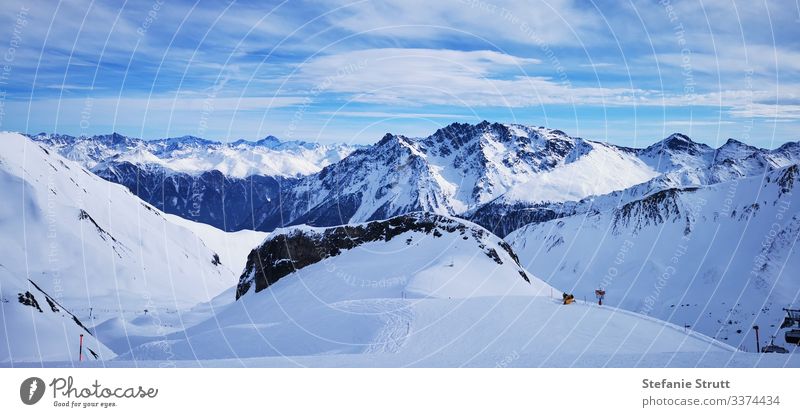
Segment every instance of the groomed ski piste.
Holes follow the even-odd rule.
[[[131,359],[126,355],[107,361],[26,362],[14,363],[15,367],[351,367],[798,367],[796,354],[776,355],[745,353],[697,333],[627,311],[577,302],[569,306],[561,306],[560,301],[546,297],[511,297],[480,297],[456,301],[437,299],[415,300],[377,299],[333,305],[348,314],[374,313],[358,320],[361,331],[369,330],[368,336],[347,338],[348,342],[359,341],[342,349],[341,331],[336,333],[340,340],[328,340],[320,329],[308,329],[302,317],[295,327],[268,332],[271,325],[252,323],[235,328],[230,326],[207,332],[207,336],[226,336],[206,351],[208,340],[200,336],[191,347],[199,359],[171,359],[167,341],[147,349],[167,353],[163,359]],[[296,349],[302,341],[303,354],[202,359],[222,346],[254,343],[272,348],[287,343]],[[284,335],[294,333],[297,339],[269,340],[280,331]],[[314,351],[337,345],[335,350]],[[533,318],[544,322],[537,325]]]

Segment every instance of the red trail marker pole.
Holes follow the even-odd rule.
[[[81,334],[80,335],[79,355],[79,362],[82,362],[82,355],[83,337],[85,335]]]

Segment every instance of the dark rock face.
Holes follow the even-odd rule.
[[[681,152],[685,152],[691,155],[699,155],[704,151],[708,151],[712,150],[708,146],[694,142],[688,136],[678,133],[673,134],[662,142],[662,147],[674,151]]]
[[[227,177],[218,171],[208,171],[196,176],[180,173],[169,172],[157,167],[141,167],[125,161],[94,171],[102,178],[123,185],[140,198],[165,212],[191,220],[208,224],[227,231],[255,228],[253,213],[256,208],[272,205],[272,201],[277,201],[281,187],[286,186],[294,180],[255,175],[243,179]]]
[[[504,237],[515,230],[532,223],[540,223],[574,214],[575,210],[562,204],[554,203],[532,205],[520,203],[509,204],[501,203],[488,203],[465,217],[465,218],[482,226],[500,237]]]
[[[613,225],[614,233],[619,233],[621,229],[631,230],[634,234],[647,225],[656,225],[671,221],[677,221],[685,217],[686,225],[686,230],[690,230],[691,217],[687,210],[682,209],[680,194],[696,191],[698,188],[686,188],[682,189],[669,189],[657,192],[642,199],[628,203],[615,211]]]
[[[520,136],[505,125],[485,121],[475,125],[455,123],[442,128],[426,138],[410,138],[399,135],[386,134],[377,144],[357,150],[339,162],[326,167],[318,173],[300,179],[281,193],[281,204],[258,209],[255,214],[256,229],[268,231],[280,226],[303,224],[324,227],[364,221],[381,220],[416,211],[431,211],[442,213],[457,214],[451,200],[434,175],[436,170],[431,161],[447,164],[475,183],[461,183],[457,186],[471,190],[468,200],[474,202],[480,201],[503,186],[492,173],[500,166],[512,172],[549,170],[562,163],[568,155],[576,152],[575,141],[582,142],[558,132],[549,135],[530,129]],[[497,147],[507,150],[501,158],[494,154]]]
[[[781,187],[779,196],[791,192],[798,177],[798,173],[800,169],[797,165],[792,165],[784,170],[784,171],[777,180],[777,184]]]
[[[410,231],[431,234],[435,237],[441,237],[443,233],[458,233],[466,237],[468,233],[480,242],[480,247],[486,255],[500,264],[503,262],[494,248],[487,247],[484,241],[490,235],[487,231],[448,217],[429,213],[416,212],[382,221],[375,221],[359,225],[347,225],[329,228],[321,232],[294,230],[287,233],[276,235],[250,253],[247,264],[238,284],[236,294],[236,300],[246,293],[255,285],[255,292],[259,292],[291,273],[327,258],[339,255],[342,251],[354,248],[365,243],[379,241],[389,241],[397,236]],[[519,260],[509,245],[500,240],[500,248],[506,251],[519,267]],[[527,282],[531,281],[520,267],[520,274]]]

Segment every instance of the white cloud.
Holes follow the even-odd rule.
[[[104,98],[95,100],[93,105],[112,108],[118,108],[124,111],[140,111],[157,112],[174,110],[180,112],[198,112],[207,111],[212,112],[261,111],[298,105],[304,102],[304,97],[231,97],[171,97],[159,96],[150,99],[143,97]],[[61,102],[61,107],[71,107],[83,105],[84,99],[68,99]],[[57,103],[57,100],[43,100],[46,102]]]
[[[452,120],[473,117],[478,117],[456,114],[432,113],[419,113],[397,112],[358,111],[325,111],[318,113],[323,115],[343,117],[372,118],[391,119],[402,118],[425,119],[448,119]]]
[[[388,37],[395,39],[429,39],[458,36],[482,40],[488,44],[511,41],[526,44],[536,44],[539,40],[550,45],[575,45],[591,41],[592,37],[580,38],[580,33],[598,26],[600,21],[590,8],[570,0],[553,0],[534,2],[527,0],[469,0],[447,1],[412,0],[383,0],[354,3],[329,18],[331,24],[357,33]],[[326,1],[329,6],[342,5],[339,0]],[[535,32],[535,39],[531,37],[531,31]]]
[[[625,88],[587,87],[573,86],[568,78],[557,80],[547,77],[529,75],[536,67],[538,60],[490,51],[466,51],[422,49],[384,48],[353,51],[319,57],[302,65],[295,76],[290,77],[289,82],[298,83],[316,91],[346,94],[353,102],[396,105],[440,105],[521,107],[545,104],[590,104],[629,105],[645,100],[656,100],[655,93]]]
[[[597,69],[600,68],[605,68],[614,67],[615,65],[616,64],[605,62],[599,62],[595,63],[590,63],[582,64],[579,66],[584,67]]]
[[[713,126],[735,124],[735,122],[726,120],[709,120],[700,119],[696,120],[666,120],[659,124],[660,126],[675,127],[683,127],[706,126]]]
[[[743,106],[737,106],[728,111],[731,116],[741,118],[763,118],[789,120],[800,120],[800,105],[781,105],[757,103]]]
[[[673,67],[684,67],[696,72],[700,72],[717,76],[723,75],[727,80],[732,75],[743,74],[750,72],[761,77],[770,78],[775,78],[776,73],[783,72],[792,73],[800,70],[800,52],[776,46],[755,44],[745,45],[740,45],[724,48],[720,48],[714,53],[706,53],[692,52],[686,55],[678,53],[670,53],[658,54],[656,57],[661,64]]]
[[[77,90],[90,91],[94,89],[91,85],[87,85],[65,84],[52,84],[44,87],[44,88],[58,90]]]

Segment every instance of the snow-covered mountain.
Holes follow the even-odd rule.
[[[77,333],[84,333],[96,353],[107,359],[111,350],[95,340],[94,325],[113,317],[145,317],[166,322],[169,315],[213,298],[234,285],[244,262],[241,250],[231,253],[225,240],[248,242],[252,248],[265,234],[248,231],[230,235],[220,231],[196,231],[207,226],[173,219],[139,199],[122,186],[101,179],[78,164],[19,134],[0,132],[0,246],[4,247],[0,267],[0,295],[6,335],[14,335],[0,345],[0,361],[77,360]],[[230,245],[241,248],[243,243]]]
[[[278,200],[281,184],[289,184],[296,180],[276,177],[256,175],[245,178],[228,177],[215,170],[194,175],[169,171],[158,165],[138,165],[128,162],[106,163],[95,166],[94,173],[106,180],[126,186],[130,191],[160,210],[190,220],[207,224],[226,231],[235,231],[245,229],[255,229],[253,215],[254,209]]]
[[[569,197],[571,188],[579,188],[598,181],[593,179],[598,170],[591,166],[571,171],[562,171],[565,175],[559,176],[562,183],[554,189],[554,197],[540,201],[533,199],[516,198],[512,192],[504,195],[465,214],[465,217],[486,227],[502,237],[527,224],[545,221],[565,216],[610,210],[658,191],[674,188],[704,186],[747,177],[764,175],[768,170],[776,169],[800,162],[800,142],[788,143],[774,150],[756,148],[731,139],[717,149],[693,141],[685,135],[676,133],[644,149],[622,148],[628,158],[633,157],[656,173],[652,178],[625,187],[608,180],[604,192],[589,192],[585,198],[558,198],[558,190],[562,188]],[[603,159],[597,159],[600,169],[626,177],[638,171],[622,166],[615,167],[614,156]],[[544,187],[532,179],[531,184],[539,188]]]
[[[224,143],[191,136],[151,140],[145,140],[129,137],[116,133],[87,137],[40,133],[29,137],[51,147],[67,158],[79,162],[93,172],[98,164],[113,165],[125,162],[138,166],[159,166],[169,172],[197,175],[212,171],[218,171],[227,178],[246,178],[254,175],[289,178],[316,173],[323,167],[340,160],[359,147],[342,144],[327,145],[300,141],[282,141],[272,136],[253,142],[245,140]]]
[[[91,166],[100,177],[122,184],[161,210],[226,230],[254,229],[268,231],[288,225],[304,224],[328,226],[382,219],[419,210],[467,218],[502,236],[526,224],[591,211],[606,210],[656,191],[676,187],[704,185],[761,174],[766,170],[800,162],[800,145],[793,143],[774,150],[758,149],[732,139],[717,149],[695,142],[683,134],[674,134],[644,149],[627,148],[568,136],[557,129],[485,122],[476,125],[453,123],[422,139],[388,134],[372,146],[326,148],[301,142],[282,142],[272,137],[252,143],[241,140],[227,145],[191,137],[144,142],[117,135],[82,138],[40,136],[61,153]],[[249,168],[242,168],[242,149],[252,152],[289,152],[301,159],[309,158],[319,168],[306,170],[275,170],[275,164],[285,160],[271,153],[261,158],[249,159]],[[259,174],[242,177],[234,172]],[[313,154],[297,153],[298,148]],[[279,172],[280,176],[260,175]],[[202,163],[186,162],[202,159]]]
[[[693,332],[628,312],[582,304],[560,305],[560,293],[521,268],[511,247],[479,226],[460,219],[427,213],[413,213],[381,221],[323,229],[304,226],[278,230],[251,253],[237,289],[238,300],[210,319],[180,332],[139,345],[119,359],[145,361],[172,359],[190,361],[230,360],[248,363],[255,359],[278,365],[361,366],[563,366],[591,363],[595,366],[658,357],[668,364],[673,352],[730,356],[730,348]]]
[[[191,136],[146,141],[114,133],[90,137],[40,134],[30,136],[67,158],[78,162],[102,178],[125,186],[139,197],[162,211],[229,231],[255,228],[253,214],[255,209],[278,198],[278,191],[282,184],[291,184],[296,177],[317,172],[323,167],[339,160],[359,147],[341,144],[327,145],[298,141],[283,142],[272,136],[253,142],[241,140],[230,143],[221,143]]]
[[[529,202],[578,199],[631,186],[652,179],[658,173],[636,158],[635,152],[606,144],[570,137],[558,130],[484,122],[475,125],[454,123],[425,138],[409,138],[404,136],[388,134],[376,144],[356,151],[342,161],[328,166],[318,173],[304,177],[281,190],[281,205],[267,205],[254,214],[258,230],[268,230],[288,224],[308,224],[326,226],[379,219],[419,210],[450,215],[463,215],[501,196],[518,201]]]
[[[799,198],[796,192],[800,178],[798,165],[772,169],[761,175],[738,178],[739,172],[729,181],[717,182],[734,170],[725,171],[713,169],[734,160],[727,155],[720,164],[707,164],[712,170],[694,170],[708,175],[691,177],[689,181],[710,182],[714,184],[654,190],[642,197],[600,210],[587,211],[522,227],[506,237],[527,268],[550,284],[592,299],[596,288],[607,290],[606,303],[642,313],[694,329],[737,347],[753,349],[752,325],[760,325],[763,337],[776,334],[783,339],[779,326],[785,314],[782,309],[800,304],[800,283],[797,279],[800,256],[795,246],[800,230]],[[748,152],[737,157],[736,170],[746,166],[741,161],[762,161],[772,165],[774,153]],[[709,153],[701,147],[684,155],[707,161]],[[729,142],[721,150],[744,149],[740,144]],[[753,170],[763,169],[760,162],[753,162]]]

